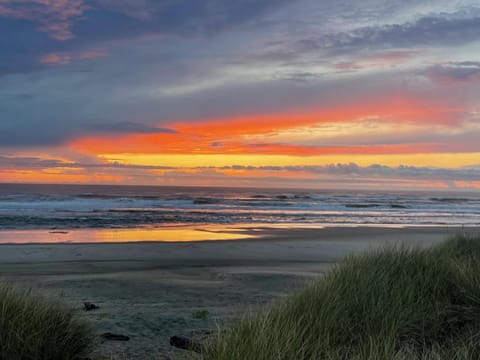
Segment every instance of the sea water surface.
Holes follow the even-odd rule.
[[[240,229],[250,226],[282,227],[369,226],[480,226],[480,194],[448,194],[411,192],[386,193],[371,191],[337,191],[278,189],[130,186],[59,185],[0,184],[0,242],[52,242],[73,241],[146,241],[151,240],[190,241],[208,239],[222,239],[248,237]]]

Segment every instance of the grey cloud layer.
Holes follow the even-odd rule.
[[[258,56],[266,60],[279,60],[291,61],[299,56],[317,53],[331,57],[341,55],[355,54],[355,52],[364,52],[389,49],[404,48],[414,49],[424,47],[432,47],[459,46],[480,40],[480,17],[456,18],[434,16],[421,18],[413,22],[362,27],[346,32],[331,33],[319,36],[309,35],[302,38],[287,39],[283,42],[276,42],[271,50]]]
[[[480,79],[480,62],[474,61],[466,61],[462,62],[451,62],[443,64],[438,64],[428,67],[425,71],[425,75],[434,81],[455,81],[464,82],[476,79]]]
[[[127,165],[114,162],[110,163],[89,163],[67,162],[62,160],[52,159],[47,159],[47,160],[36,157],[3,156],[0,156],[0,169],[34,169],[57,168],[67,169],[70,168],[82,168],[86,170],[97,169],[111,169],[109,170],[121,169],[156,170],[173,169],[172,167],[160,166]]]
[[[477,181],[480,177],[480,169],[475,167],[460,169],[433,168],[425,167],[403,166],[393,167],[376,164],[369,166],[362,167],[354,163],[348,164],[331,164],[323,166],[263,166],[259,167],[251,166],[233,166],[224,168],[236,170],[253,170],[276,171],[301,172],[308,172],[317,174],[363,178],[367,177],[384,178],[391,178],[430,179],[450,181],[456,180]]]
[[[145,134],[162,133],[176,133],[176,131],[172,129],[149,126],[142,124],[130,122],[118,122],[114,124],[110,123],[100,123],[89,126],[89,130],[94,132],[101,133],[103,132],[108,133],[141,133]]]
[[[0,52],[3,56],[0,60],[0,76],[11,73],[22,73],[41,70],[46,67],[38,62],[39,58],[46,53],[59,52],[67,53],[92,48],[97,44],[112,41],[122,41],[138,37],[155,34],[178,37],[212,36],[258,18],[284,4],[288,0],[266,0],[246,1],[204,0],[200,1],[180,0],[117,1],[103,0],[89,1],[79,0],[67,1],[57,0],[49,1],[27,0],[19,4],[14,0],[0,0]],[[18,37],[18,46],[12,46],[12,37],[2,34],[13,34],[13,38]]]
[[[377,164],[362,167],[354,163],[347,164],[332,164],[320,166],[242,166],[238,165],[222,167],[218,168],[214,167],[199,167],[194,169],[207,171],[224,170],[249,170],[262,171],[312,173],[312,174],[333,176],[336,178],[358,178],[395,179],[393,178],[428,180],[451,181],[477,181],[480,177],[480,165],[467,168],[454,169],[440,168],[405,166],[392,167]],[[61,168],[83,168],[87,170],[100,168],[104,171],[123,169],[142,170],[146,171],[157,170],[179,170],[174,168],[160,165],[156,166],[129,165],[117,163],[71,163],[53,159],[51,160],[45,160],[33,157],[24,157],[0,156],[0,169],[7,169],[11,168],[22,169]],[[143,176],[140,172],[138,176]]]

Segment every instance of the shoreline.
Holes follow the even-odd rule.
[[[103,263],[136,263],[141,268],[149,267],[194,266],[214,266],[228,262],[240,264],[244,263],[307,262],[339,261],[347,255],[371,248],[389,245],[428,246],[467,229],[464,228],[424,227],[391,228],[379,227],[330,227],[317,229],[311,228],[307,229],[259,228],[248,230],[254,237],[241,239],[171,242],[165,241],[82,243],[0,243],[0,275],[10,267],[35,265],[41,267],[47,264],[102,262]],[[468,232],[480,232],[480,227],[467,228]]]
[[[101,244],[182,243],[202,243],[226,241],[248,241],[287,238],[294,234],[301,234],[301,238],[305,238],[305,234],[318,233],[322,236],[343,236],[345,232],[354,231],[362,235],[366,231],[376,232],[379,228],[386,231],[405,232],[415,232],[432,231],[440,233],[453,234],[460,232],[480,231],[480,225],[471,225],[461,226],[421,224],[417,225],[389,224],[264,224],[248,224],[220,225],[171,226],[156,228],[115,228],[111,229],[99,228],[51,229],[0,229],[0,246],[11,245],[78,245]],[[31,241],[25,239],[31,237],[37,240]]]

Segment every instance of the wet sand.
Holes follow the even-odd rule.
[[[251,228],[247,231],[259,238],[236,240],[192,242],[157,242],[78,244],[0,244],[0,280],[45,296],[59,298],[93,323],[96,333],[113,332],[131,336],[129,342],[105,342],[99,345],[98,354],[119,359],[162,359],[183,357],[181,351],[172,350],[168,343],[169,336],[177,334],[185,335],[214,328],[218,322],[228,321],[237,317],[247,310],[270,303],[298,289],[305,281],[321,275],[347,255],[386,245],[429,246],[444,240],[462,229],[421,227],[415,228],[384,228],[360,227],[356,228],[294,229]],[[101,309],[88,312],[81,310],[84,301],[95,302]],[[471,228],[472,232],[480,230]]]

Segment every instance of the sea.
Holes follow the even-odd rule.
[[[316,227],[341,226],[462,226],[467,227],[480,226],[480,193],[397,192],[369,191],[234,188],[95,185],[62,185],[0,184],[0,242],[27,242],[86,241],[94,234],[105,234],[94,241],[124,239],[120,234],[130,234],[125,241],[145,240],[145,230],[149,230],[148,240],[170,241],[195,240],[183,235],[187,229],[202,230],[205,238],[216,233],[222,233],[221,229],[239,229],[247,227]]]

